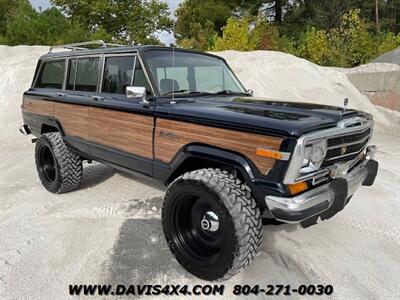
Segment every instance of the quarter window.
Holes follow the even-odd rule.
[[[104,76],[102,88],[102,92],[108,93],[121,94],[125,94],[127,86],[132,86],[132,76],[135,60],[135,56],[124,56],[126,57],[118,56],[115,57],[110,57],[106,58],[105,65]]]
[[[44,62],[42,67],[35,87],[43,88],[61,89],[63,84],[65,67],[65,60],[58,60],[56,61],[52,61]]]
[[[133,85],[136,86],[138,86],[145,87],[147,95],[151,95],[152,94],[150,86],[147,80],[142,67],[139,61],[138,59],[135,68]]]
[[[99,57],[88,57],[90,58],[71,59],[70,62],[68,72],[67,89],[79,91],[89,91],[94,92],[96,91],[99,73]]]

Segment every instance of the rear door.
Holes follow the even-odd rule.
[[[75,148],[84,153],[90,154],[89,119],[89,110],[91,105],[95,103],[95,99],[98,89],[100,79],[101,59],[100,55],[92,55],[80,57],[72,57],[67,60],[67,73],[64,91],[59,94],[59,99],[63,103],[56,103],[54,110],[56,119],[60,121],[64,130],[66,141]]]
[[[152,176],[153,150],[153,140],[154,106],[150,101],[150,106],[143,106],[141,98],[126,98],[126,86],[143,86],[147,88],[149,96],[151,96],[151,91],[138,58],[135,54],[116,54],[112,55],[104,55],[100,88],[97,99],[94,99],[96,105],[90,107],[89,114],[89,138],[91,142],[91,153],[93,157]]]

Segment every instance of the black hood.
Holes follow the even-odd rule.
[[[338,121],[343,119],[358,115],[370,117],[368,114],[354,110],[346,110],[338,107],[306,103],[277,101],[250,97],[227,97],[229,96],[217,97],[206,96],[202,97],[179,98],[175,99],[176,104],[169,105],[169,100],[162,104],[162,99],[157,107],[158,113],[167,114],[169,118],[180,119],[197,123],[209,123],[226,127],[234,127],[261,133],[268,133],[287,136],[297,136],[313,131],[337,126]]]

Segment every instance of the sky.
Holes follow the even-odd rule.
[[[42,10],[44,10],[50,7],[50,1],[48,0],[30,0],[31,4],[38,10],[40,6]],[[172,34],[171,34],[167,32],[162,32],[158,34],[158,36],[162,43],[169,45],[169,44],[174,42],[175,40]],[[180,2],[184,1],[182,0],[161,0],[168,3],[171,11],[171,16],[174,16],[174,12],[178,6]]]

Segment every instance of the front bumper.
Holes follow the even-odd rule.
[[[266,196],[265,201],[273,217],[277,220],[287,223],[295,223],[302,222],[303,227],[307,227],[316,223],[319,217],[322,219],[328,219],[344,208],[350,198],[361,185],[365,185],[369,186],[373,184],[378,170],[378,163],[374,160],[369,160],[363,165],[356,167],[344,177],[335,179],[328,183],[293,197],[288,197]]]

